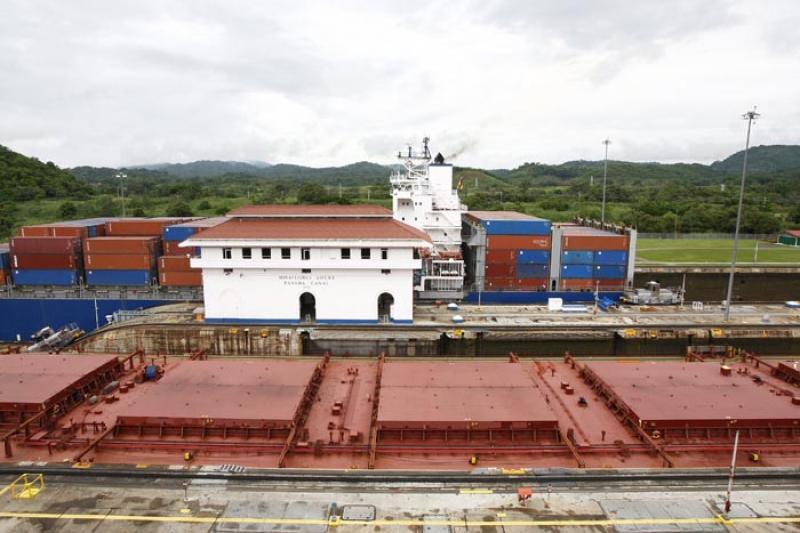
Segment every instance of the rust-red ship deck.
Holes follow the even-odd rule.
[[[151,464],[183,463],[187,451],[193,464],[233,463],[261,467],[418,469],[467,469],[473,467],[586,467],[593,468],[724,466],[729,463],[734,431],[739,430],[743,462],[750,452],[759,452],[760,464],[771,466],[796,465],[800,459],[800,388],[779,378],[772,367],[754,359],[720,362],[564,362],[520,361],[513,356],[509,362],[386,361],[380,359],[210,360],[159,360],[164,372],[159,381],[142,381],[144,361],[125,371],[115,357],[60,356],[50,359],[74,373],[34,398],[26,387],[12,386],[31,356],[0,356],[0,383],[10,383],[1,396],[9,405],[56,397],[66,386],[79,401],[103,383],[98,374],[108,377],[116,372],[122,387],[91,405],[87,400],[39,415],[22,410],[4,438],[11,461],[28,460],[48,461],[87,460],[104,463]],[[40,430],[34,434],[17,429],[26,422],[18,417],[39,416]],[[94,388],[74,389],[74,383],[92,383]]]

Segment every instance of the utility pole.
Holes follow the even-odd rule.
[[[118,172],[115,176],[119,181],[119,192],[122,205],[122,218],[126,217],[125,191],[125,186],[124,181],[128,176],[122,172]]]
[[[746,144],[744,153],[741,183],[734,237],[731,266],[729,276],[727,291],[725,315],[725,322],[729,321],[732,304],[732,297],[734,278],[738,248],[738,241],[743,205],[743,199],[745,187],[748,157],[752,122],[760,116],[756,111],[755,105],[753,110],[747,112],[742,116],[747,122]]]
[[[605,145],[605,154],[603,175],[602,192],[601,220],[601,224],[605,223],[606,196],[607,169],[608,165],[608,147],[611,142],[608,138],[601,142]]]

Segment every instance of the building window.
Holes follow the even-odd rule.
[[[247,247],[249,248],[242,248],[242,258],[245,259],[251,259],[252,257],[252,248]]]
[[[370,259],[371,255],[371,250],[368,248],[361,248],[361,259]]]
[[[413,259],[420,259],[419,249],[414,248],[413,251]]]
[[[301,248],[301,260],[306,261],[310,260],[311,256],[310,252],[310,248]]]
[[[341,259],[350,259],[351,257],[351,249],[349,248],[341,248]]]
[[[289,248],[281,248],[281,258],[284,259],[291,259],[291,249]]]
[[[382,269],[381,272],[381,274],[387,275],[391,274],[391,270],[389,269]]]
[[[311,273],[311,269],[303,269],[300,271],[304,274],[309,274]]]
[[[261,255],[262,259],[271,259],[271,248],[261,248]]]
[[[232,257],[232,249],[230,248],[222,248],[222,255],[223,259],[231,259]]]
[[[233,273],[233,269],[224,269],[223,271],[225,276],[230,275]]]
[[[387,260],[388,258],[388,249],[386,248],[382,248],[381,251],[381,259],[383,260]]]

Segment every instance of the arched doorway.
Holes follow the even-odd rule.
[[[392,307],[394,303],[394,299],[392,295],[388,293],[381,293],[378,298],[378,318],[380,322],[387,322],[391,321],[392,317]]]
[[[301,294],[299,299],[300,307],[300,318],[301,322],[314,322],[316,319],[316,304],[314,295],[306,291],[305,293]]]

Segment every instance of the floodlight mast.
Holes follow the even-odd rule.
[[[606,185],[607,179],[608,157],[608,147],[611,142],[608,138],[601,142],[605,145],[605,153],[604,166],[603,177],[602,194],[601,217],[601,223],[604,224],[605,222],[606,198]]]

